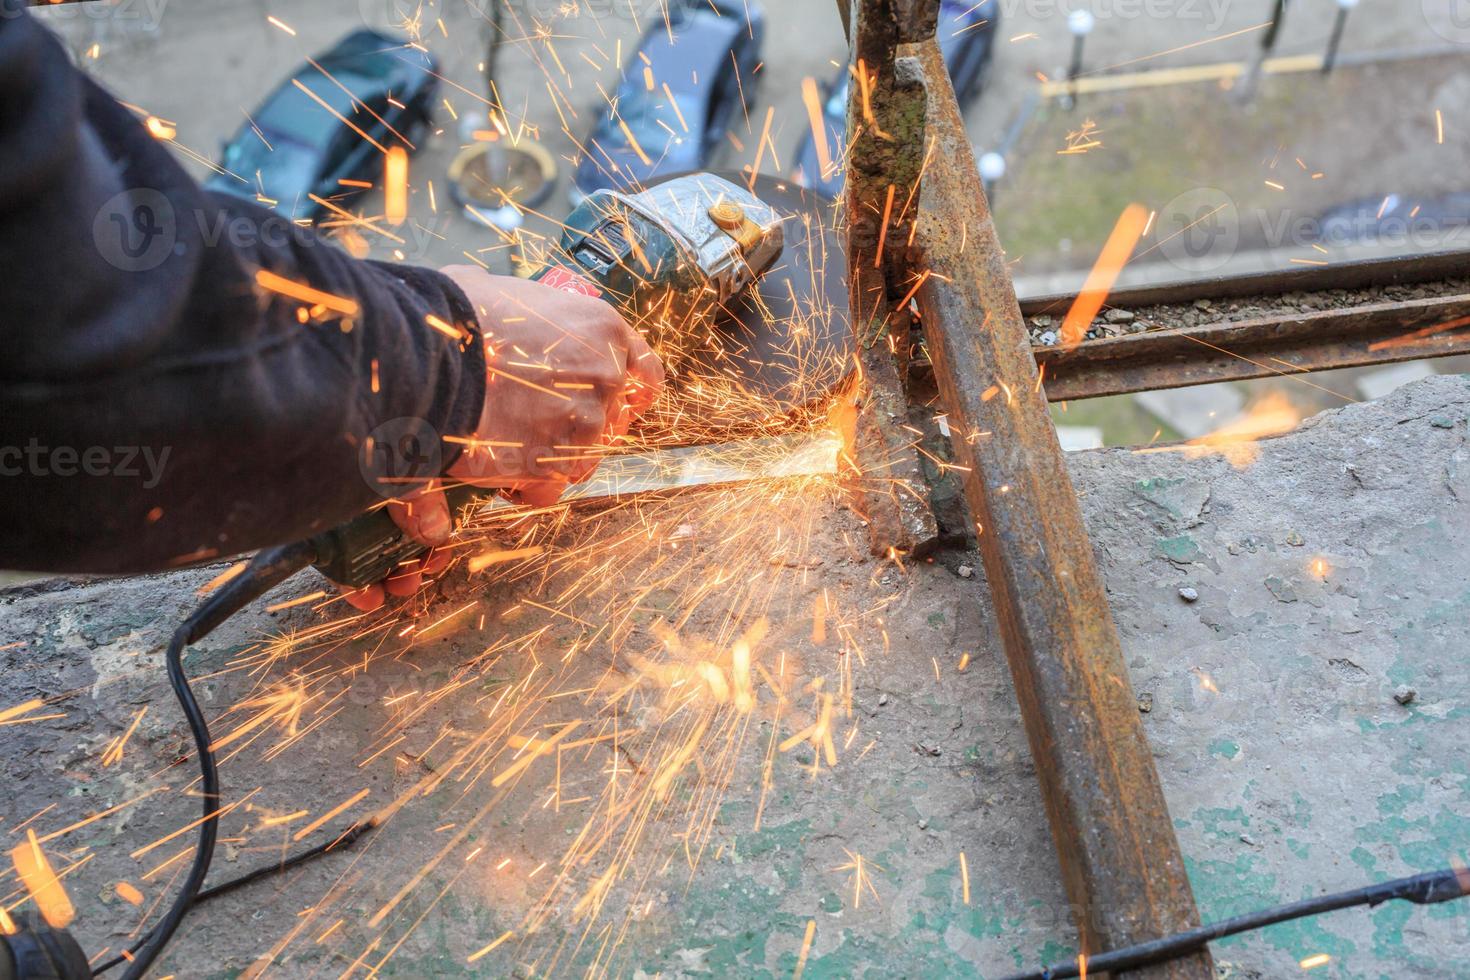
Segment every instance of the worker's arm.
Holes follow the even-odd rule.
[[[357,261],[305,231],[295,232],[271,211],[204,193],[135,117],[72,67],[58,42],[26,14],[19,0],[0,0],[0,518],[0,568],[103,572],[153,569],[298,539],[341,522],[408,485],[385,489],[365,447],[374,431],[396,419],[417,419],[418,432],[467,437],[480,428],[487,375],[476,312],[452,278],[427,270]],[[310,305],[259,287],[259,270],[343,299],[357,311],[344,317],[320,309],[304,324],[297,315]],[[459,443],[420,446],[448,467],[460,452]],[[461,341],[430,325],[430,318],[464,333]]]

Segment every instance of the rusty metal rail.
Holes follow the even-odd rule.
[[[919,48],[921,73],[929,96],[926,137],[932,150],[922,182],[914,271],[925,279],[917,294],[924,332],[964,475],[965,495],[978,528],[980,549],[1066,883],[1086,949],[1096,951],[1193,927],[1199,921],[1182,858],[1142,726],[1120,644],[1077,501],[1040,386],[1035,362],[938,43],[932,39]],[[1207,978],[1212,972],[1208,952],[1140,972],[1140,976]]]
[[[1114,623],[1042,389],[1030,345],[934,31],[937,0],[851,0],[847,12],[856,76],[849,105],[849,166],[846,198],[852,319],[870,389],[869,404],[902,399],[890,371],[907,366],[910,298],[916,300],[978,537],[989,590],[1039,776],[1066,887],[1086,950],[1097,951],[1165,935],[1199,924],[1192,894],[1139,716]],[[1134,975],[1202,980],[1213,975],[1209,953],[1204,951]]]
[[[1068,352],[1058,347],[1035,347],[1033,353],[1044,374],[1047,397],[1054,402],[1226,381],[1296,375],[1308,372],[1470,354],[1470,292],[1408,301],[1370,303],[1308,313],[1292,306],[1241,321],[1154,330],[1086,342]]]
[[[1213,278],[1118,290],[1108,296],[1109,307],[1129,310],[1143,331],[1085,342],[1069,352],[1058,347],[1036,346],[1033,352],[1045,378],[1046,392],[1053,402],[1215,382],[1279,376],[1470,353],[1470,252],[1454,251]],[[1021,301],[1025,315],[1062,315],[1075,301],[1075,294],[1054,294]]]
[[[1153,285],[1122,288],[1109,294],[1108,305],[1129,308],[1190,303],[1199,298],[1222,300],[1296,292],[1378,289],[1470,277],[1470,250],[1450,250],[1419,255],[1355,260],[1322,266],[1298,266],[1283,270],[1209,277]],[[1040,313],[1065,313],[1075,298],[1075,293],[1058,293],[1025,298],[1019,304],[1027,317]]]

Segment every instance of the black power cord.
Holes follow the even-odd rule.
[[[1470,895],[1470,870],[1452,868],[1380,883],[1353,890],[1316,897],[1238,916],[1154,940],[1084,958],[1086,970],[1100,974],[1134,969],[1171,960],[1196,952],[1211,941],[1291,920],[1360,905],[1376,906],[1391,900],[1403,900],[1422,905],[1437,904]],[[1074,959],[1037,970],[1009,975],[1003,980],[1058,980],[1081,976],[1080,964]]]
[[[323,844],[292,856],[283,861],[255,869],[240,876],[199,892],[192,901],[190,908],[261,879],[279,874],[331,852],[348,849],[363,836],[377,827],[375,820],[351,826],[347,831]],[[126,961],[129,957],[120,954],[90,970],[90,976],[98,976]],[[134,948],[138,947],[152,935],[152,930],[134,943]],[[1,972],[0,980],[7,980]],[[134,952],[130,947],[129,956]]]
[[[316,559],[315,547],[305,542],[259,553],[241,574],[211,595],[173,634],[165,655],[170,685],[192,733],[200,768],[204,819],[200,825],[193,863],[183,885],[163,919],[142,936],[134,950],[130,950],[130,964],[122,980],[139,980],[169,941],[199,893],[210,866],[218,832],[220,791],[217,766],[207,722],[192,692],[181,661],[186,647],[204,638],[237,611]]]
[[[166,914],[120,955],[90,970],[75,940],[63,929],[54,929],[30,917],[17,917],[15,935],[0,935],[0,980],[84,980],[101,974],[127,961],[129,967],[122,980],[139,980],[173,936],[187,911],[194,905],[257,880],[285,871],[335,849],[347,847],[376,826],[373,822],[357,825],[332,841],[201,892],[213,856],[220,814],[220,790],[217,764],[206,719],[195,698],[183,666],[184,648],[204,638],[233,614],[317,559],[317,546],[309,541],[258,553],[243,572],[210,596],[172,635],[166,651],[166,664],[170,685],[191,731],[200,767],[203,816],[189,873]]]

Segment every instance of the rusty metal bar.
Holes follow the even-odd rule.
[[[1282,270],[1211,277],[1155,285],[1128,287],[1113,291],[1108,298],[1109,306],[1128,309],[1169,304],[1187,304],[1199,299],[1224,300],[1296,292],[1374,289],[1470,277],[1470,250],[1453,250],[1422,254],[1337,262],[1323,266],[1296,266]],[[1065,313],[1077,296],[1073,293],[1058,293],[1025,298],[1019,304],[1027,317],[1042,313]]]
[[[924,170],[913,269],[922,278],[917,297],[928,349],[949,421],[990,589],[1067,888],[1086,950],[1096,952],[1189,929],[1199,922],[1183,861],[1140,719],[1108,602],[1038,376],[1030,345],[939,46],[932,38],[920,46],[917,69],[928,92]],[[1129,975],[1179,980],[1212,978],[1210,955],[1205,951]]]
[[[938,538],[938,528],[927,499],[921,461],[909,430],[906,392],[908,338],[913,317],[901,301],[916,203],[912,196],[920,173],[925,94],[917,79],[900,77],[893,68],[899,43],[934,34],[938,5],[930,0],[851,0],[847,16],[855,81],[850,86],[844,202],[847,231],[849,313],[861,375],[852,452],[856,465],[854,503],[869,523],[870,546],[876,554],[909,554],[927,547]]]
[[[1038,345],[1032,351],[1044,375],[1046,394],[1051,401],[1072,400],[1225,381],[1300,374],[1308,372],[1470,354],[1470,293],[1459,293],[1426,299],[1370,303],[1304,313],[1294,303],[1268,315],[1235,322],[1218,322],[1200,326],[1153,330],[1086,342],[1071,351]],[[1129,308],[1136,316],[1147,315],[1148,309]]]

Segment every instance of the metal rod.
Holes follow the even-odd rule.
[[[1074,34],[1071,59],[1068,71],[1068,90],[1062,101],[1063,107],[1069,109],[1075,107],[1077,99],[1076,83],[1082,69],[1083,54],[1085,43],[1085,36],[1078,34]]]
[[[1288,5],[1288,0],[1274,0],[1274,7],[1270,23],[1263,37],[1261,48],[1261,58],[1267,57],[1274,50]]]
[[[1051,401],[1074,400],[1226,381],[1301,374],[1308,372],[1470,354],[1470,292],[1407,302],[1379,302],[1305,313],[1293,303],[1280,312],[1243,321],[1157,330],[1086,342],[1068,352],[1056,347],[1036,347],[1033,352],[1044,375],[1046,394]]]
[[[1047,407],[1026,332],[939,46],[932,42],[920,45],[920,72],[928,92],[924,172],[911,277],[924,277],[916,294],[927,344],[951,430],[1004,644],[1070,900],[1076,910],[1084,951],[1122,946],[1192,928],[1199,922],[1183,861],[1139,716],[1117,634],[1077,500]],[[1138,976],[1207,980],[1213,973],[1207,950],[1142,972]]]
[[[1334,23],[1321,69],[1323,74],[1329,74],[1335,65],[1351,7],[1340,4]]]
[[[1287,269],[1186,280],[1164,284],[1120,288],[1109,294],[1108,305],[1130,309],[1170,303],[1190,303],[1198,299],[1222,300],[1293,292],[1368,289],[1470,277],[1470,250],[1447,250],[1416,255],[1337,262],[1322,266],[1294,266]],[[1022,299],[1021,308],[1025,315],[1065,312],[1076,299],[1076,293],[1052,293]]]

